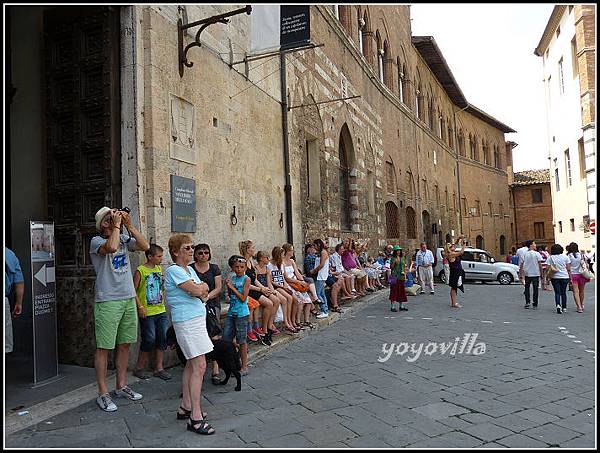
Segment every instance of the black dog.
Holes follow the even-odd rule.
[[[237,384],[234,391],[241,391],[241,362],[238,348],[235,347],[231,341],[220,339],[211,339],[213,343],[214,349],[210,353],[206,354],[206,359],[216,361],[221,369],[225,372],[225,379],[220,382],[219,385],[226,385],[229,379],[232,374],[236,378]],[[182,365],[185,366],[187,360],[177,342],[176,335],[172,326],[167,330],[167,342],[171,350],[174,346],[178,357]]]

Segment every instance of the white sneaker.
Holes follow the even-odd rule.
[[[126,386],[119,390],[115,390],[115,395],[119,397],[123,397],[134,401],[137,400],[142,399],[142,395],[134,391],[130,388]]]
[[[321,313],[318,315],[316,315],[316,318],[319,319],[328,318],[328,313]]]
[[[114,402],[112,400],[109,393],[104,394],[97,397],[96,401],[99,407],[103,410],[107,412],[112,412],[117,410],[118,408]]]
[[[436,293],[434,291],[430,291],[431,296],[432,295]]]

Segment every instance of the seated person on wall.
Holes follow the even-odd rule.
[[[330,255],[330,262],[332,274],[335,277],[343,280],[344,285],[342,289],[344,295],[341,299],[348,298],[357,298],[352,294],[357,292],[354,288],[354,276],[343,267],[341,254],[342,254],[344,250],[343,243],[338,243],[335,248],[335,252]]]
[[[362,296],[366,295],[367,281],[367,274],[361,269],[355,256],[355,254],[351,246],[351,238],[346,238],[343,242],[343,246],[344,250],[342,254],[342,263],[345,269],[351,273],[355,278],[355,285],[359,295]]]

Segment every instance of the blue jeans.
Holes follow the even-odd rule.
[[[321,313],[325,313],[324,314],[328,313],[327,297],[326,296],[325,291],[326,281],[322,280],[317,280],[315,283],[316,290],[317,296],[323,303],[321,305]]]
[[[559,278],[554,278],[550,280],[554,290],[555,302],[556,306],[561,306],[561,298],[562,300],[562,308],[566,308],[567,304],[567,288],[569,283],[569,279]]]
[[[141,339],[140,350],[144,352],[150,352],[156,348],[165,351],[167,348],[167,332],[169,325],[169,319],[166,312],[156,315],[148,316],[144,319],[139,317],[139,322],[141,334]]]
[[[223,332],[223,339],[231,341],[235,337],[239,346],[247,343],[247,325],[249,316],[237,317],[227,316],[224,323]]]

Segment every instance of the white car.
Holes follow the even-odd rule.
[[[465,280],[496,281],[503,285],[507,285],[519,281],[519,267],[511,263],[497,262],[491,254],[484,250],[470,247],[466,247],[461,259],[462,268],[465,272]],[[442,254],[444,248],[437,248],[437,262],[434,268],[434,275],[445,281],[445,274],[444,267],[442,263],[443,259]],[[455,249],[460,251],[460,246]]]

